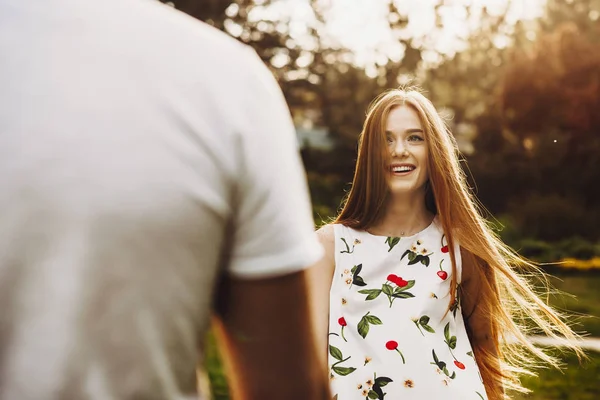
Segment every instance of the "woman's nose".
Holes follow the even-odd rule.
[[[404,154],[406,147],[404,142],[400,140],[397,140],[394,146],[394,153],[399,156],[402,154]]]

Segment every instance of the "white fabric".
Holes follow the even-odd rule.
[[[0,209],[0,310],[0,399],[178,399],[194,392],[197,344],[207,328],[213,288],[224,259],[228,273],[245,279],[277,276],[304,269],[320,257],[322,250],[314,236],[307,190],[290,117],[276,82],[253,51],[214,29],[157,2],[148,0],[64,0],[42,1],[0,0]]]
[[[334,225],[335,239],[335,271],[331,290],[329,332],[329,362],[332,394],[337,395],[339,400],[388,399],[420,400],[425,399],[479,400],[487,398],[472,351],[460,308],[455,306],[447,313],[450,297],[450,284],[452,276],[451,262],[441,228],[436,218],[431,225],[416,235],[399,239],[377,236],[340,225]],[[458,244],[455,250],[459,258],[457,268],[460,274],[461,267]]]

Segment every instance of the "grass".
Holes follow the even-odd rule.
[[[550,304],[559,309],[575,315],[573,327],[578,331],[585,331],[592,336],[600,337],[600,274],[591,272],[585,273],[571,273],[555,272],[550,279],[551,286],[566,294],[554,294],[550,296]]]
[[[206,338],[205,355],[205,368],[210,381],[211,398],[214,400],[229,400],[229,392],[225,372],[221,363],[220,356],[214,335],[210,331]]]
[[[562,371],[554,369],[545,369],[538,371],[538,377],[524,377],[523,384],[534,392],[526,395],[513,395],[513,400],[595,400],[600,398],[600,353],[594,352],[589,352],[590,361],[585,361],[580,365],[576,357],[570,353],[561,357],[566,366]],[[552,286],[565,294],[554,294],[550,296],[549,301],[555,307],[568,312],[578,314],[574,328],[579,331],[584,330],[593,336],[600,337],[600,273],[592,272],[564,272],[564,270],[552,270],[550,280]],[[206,367],[210,380],[213,400],[229,400],[226,378],[220,361],[217,347],[213,335],[209,334],[207,339],[206,354]]]
[[[520,394],[511,396],[513,400],[593,400],[600,398],[600,353],[594,352],[588,352],[589,360],[584,362],[580,365],[576,356],[571,354],[561,357],[567,367],[561,371],[554,369],[545,369],[538,372],[538,377],[529,377],[523,378],[523,384],[534,392],[524,395]]]

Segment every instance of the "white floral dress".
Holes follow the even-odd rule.
[[[446,314],[450,298],[451,260],[439,222],[435,219],[428,227],[414,236],[398,238],[372,235],[367,232],[355,230],[338,224],[334,225],[335,239],[335,270],[330,296],[329,339],[329,363],[331,388],[335,400],[367,399],[472,400],[487,399],[485,391],[467,334],[458,299]],[[456,250],[459,285],[461,266],[458,245]]]

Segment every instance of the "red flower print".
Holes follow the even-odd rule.
[[[441,241],[441,246],[442,244],[441,251],[443,253],[447,253],[449,252],[449,248],[447,244],[444,244],[445,240],[445,235],[443,235]]]
[[[438,277],[443,280],[446,280],[448,276],[448,274],[447,272],[443,270],[442,265],[444,260],[442,259],[440,262],[439,269],[440,267],[440,271],[437,272]]]
[[[454,363],[456,366],[458,368],[462,370],[463,370],[465,369],[465,365],[459,361],[455,360]]]
[[[341,336],[343,340],[347,342],[347,341],[344,335],[344,327],[348,326],[347,325],[347,323],[344,317],[340,317],[338,320],[338,323],[341,327]]]
[[[386,343],[386,348],[389,350],[395,350],[401,356],[403,364],[405,364],[405,359],[403,355],[398,348],[398,343],[395,341],[391,340]]]
[[[390,274],[389,276],[388,274],[387,280],[395,284],[399,287],[404,287],[408,285],[408,281],[405,280],[398,276],[394,274]]]

